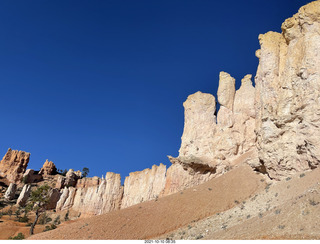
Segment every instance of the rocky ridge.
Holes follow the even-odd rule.
[[[320,135],[320,108],[319,104],[320,64],[320,1],[315,1],[301,8],[297,14],[282,23],[282,33],[269,32],[258,37],[261,47],[256,53],[259,61],[254,87],[251,75],[245,75],[238,90],[235,89],[235,79],[225,72],[220,73],[217,99],[221,108],[216,112],[216,98],[210,94],[197,92],[189,96],[183,105],[185,110],[185,123],[178,157],[169,157],[172,164],[167,170],[165,165],[154,166],[150,169],[132,173],[127,177],[122,187],[120,175],[110,172],[105,177],[81,178],[81,172],[69,170],[66,177],[59,177],[55,188],[60,191],[53,208],[59,211],[71,209],[80,212],[82,216],[97,215],[124,208],[143,202],[157,199],[200,184],[224,174],[241,163],[247,163],[256,171],[263,173],[273,180],[281,180],[294,174],[316,168],[320,161],[320,144],[317,139]],[[15,184],[20,183],[28,163],[30,154],[9,149],[0,164],[0,175]],[[39,175],[53,174],[53,163],[46,162]],[[36,174],[29,171],[28,178]]]

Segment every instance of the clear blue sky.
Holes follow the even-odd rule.
[[[188,96],[198,90],[216,95],[219,74],[222,70],[228,72],[237,79],[237,89],[242,77],[248,73],[255,75],[258,62],[254,52],[259,48],[258,35],[271,30],[281,32],[281,23],[309,1],[287,0],[250,1],[176,0],[155,1],[147,0],[86,0],[27,0],[2,0],[0,4],[0,89],[1,93],[0,112],[0,153],[2,158],[8,148],[23,150],[31,153],[29,168],[39,169],[46,159],[52,160],[60,169],[81,169],[87,166],[90,170],[89,176],[100,176],[109,171],[121,174],[123,180],[130,172],[142,170],[161,163],[171,166],[166,155],[177,156],[183,131],[184,113],[182,104]]]

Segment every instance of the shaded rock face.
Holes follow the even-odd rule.
[[[27,184],[30,183],[38,182],[42,180],[43,179],[42,175],[36,174],[33,169],[28,169],[23,175],[23,183]]]
[[[208,167],[207,169],[200,167],[199,171],[193,169],[187,166],[184,168],[182,163],[177,160],[180,160],[169,156],[169,158],[172,164],[168,169],[166,173],[166,180],[164,188],[160,196],[164,196],[176,193],[183,190],[203,183],[209,180],[215,176],[215,171],[212,171],[212,168]]]
[[[25,184],[23,187],[22,191],[21,192],[17,201],[17,204],[22,207],[24,207],[26,204],[31,192],[31,185]]]
[[[257,51],[259,62],[256,79],[256,117],[257,145],[261,165],[272,179],[279,180],[297,172],[315,168],[320,164],[320,144],[319,140],[320,134],[320,108],[319,104],[320,90],[320,1],[315,1],[300,8],[299,12],[282,24],[282,34],[271,32],[259,36],[261,49]]]
[[[146,170],[131,173],[125,180],[124,185],[124,193],[122,201],[121,208],[125,208],[142,202],[151,200],[157,198],[163,190],[166,182],[166,166],[162,164],[158,166],[154,165],[151,169],[144,169]]]
[[[0,162],[0,176],[7,178],[10,182],[16,183],[20,183],[22,179],[24,173],[27,167],[29,161],[30,155],[31,154],[23,151],[13,150],[9,148],[7,152],[3,158]]]
[[[17,188],[17,185],[14,183],[10,183],[10,184],[6,192],[5,193],[4,198],[8,200],[12,200],[14,199]]]
[[[61,194],[59,190],[54,188],[50,190],[49,195],[49,200],[47,206],[46,204],[46,208],[47,210],[56,209],[57,202],[59,201]]]
[[[57,169],[55,165],[52,161],[48,161],[48,158],[43,165],[43,166],[40,171],[39,174],[46,175],[52,175],[56,173],[57,171]]]

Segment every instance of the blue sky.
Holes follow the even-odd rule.
[[[270,31],[281,32],[281,23],[309,1],[287,0],[249,1],[167,0],[161,1],[139,0],[72,1],[68,0],[22,0],[10,1],[0,1],[0,89],[1,93],[0,114],[0,153],[2,158],[8,148],[22,150],[32,153],[28,168],[39,169],[46,159],[52,160],[59,169],[81,169],[87,166],[90,170],[89,176],[100,176],[109,171],[121,174],[123,180],[130,172],[142,170],[161,163],[171,166],[166,155],[178,156],[184,120],[183,103],[188,95],[200,90],[216,95],[219,71],[226,71],[237,79],[237,89],[242,77],[249,73],[255,75],[258,62],[254,52],[259,48],[258,35]]]

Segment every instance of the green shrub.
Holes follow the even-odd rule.
[[[53,224],[49,225],[51,226],[45,226],[45,230],[43,232],[49,231],[57,228],[57,226]]]
[[[20,240],[25,239],[25,237],[21,232],[16,235],[18,236],[10,237],[8,238],[11,240]]]

